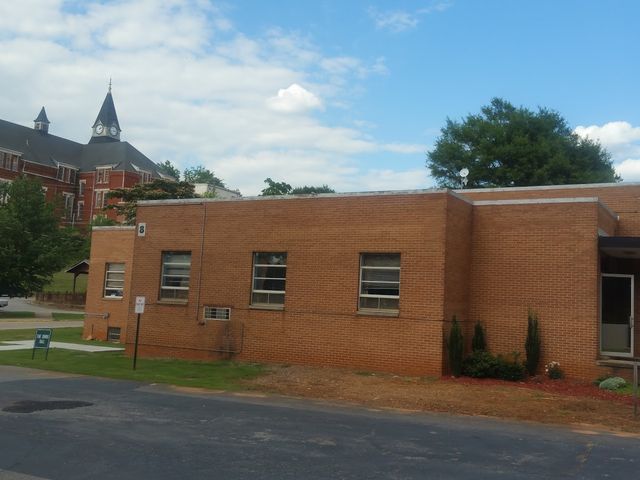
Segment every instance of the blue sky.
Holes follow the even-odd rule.
[[[4,93],[0,101],[1,118],[30,126],[41,105],[45,105],[55,134],[86,142],[109,80],[113,76],[113,94],[125,138],[155,161],[170,160],[182,168],[202,163],[244,194],[257,194],[267,176],[296,185],[327,183],[340,191],[423,188],[434,185],[423,164],[447,117],[457,119],[477,111],[495,96],[532,108],[543,106],[558,110],[579,133],[599,139],[611,152],[618,170],[626,180],[640,180],[639,34],[640,2],[634,1],[393,1],[269,1],[205,2],[200,0],[71,2],[30,0],[0,7],[0,84]]]

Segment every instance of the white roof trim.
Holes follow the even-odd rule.
[[[132,163],[131,164],[131,165],[136,171],[145,173],[152,174],[152,171],[143,169],[139,167]]]
[[[523,187],[506,187],[486,188],[464,189],[457,189],[452,191],[463,195],[466,192],[471,192],[475,193],[482,192],[494,192],[517,191],[536,191],[568,189],[600,188],[619,187],[636,187],[640,186],[640,182],[611,182],[607,183],[578,184],[562,185],[529,186]]]

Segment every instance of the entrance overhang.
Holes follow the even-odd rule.
[[[640,237],[605,237],[601,236],[599,239],[599,247],[600,251],[608,256],[618,258],[640,259]]]

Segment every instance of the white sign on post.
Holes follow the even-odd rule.
[[[136,314],[140,314],[144,313],[145,303],[145,297],[143,296],[136,296],[135,305],[135,312]]]

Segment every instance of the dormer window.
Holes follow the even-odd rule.
[[[75,169],[68,167],[69,166],[58,165],[57,180],[67,183],[75,183],[76,172]]]
[[[143,184],[151,182],[151,173],[143,171],[140,171],[140,183]]]
[[[96,183],[101,184],[108,184],[109,182],[109,177],[111,168],[110,167],[108,168],[98,168],[96,171]]]

